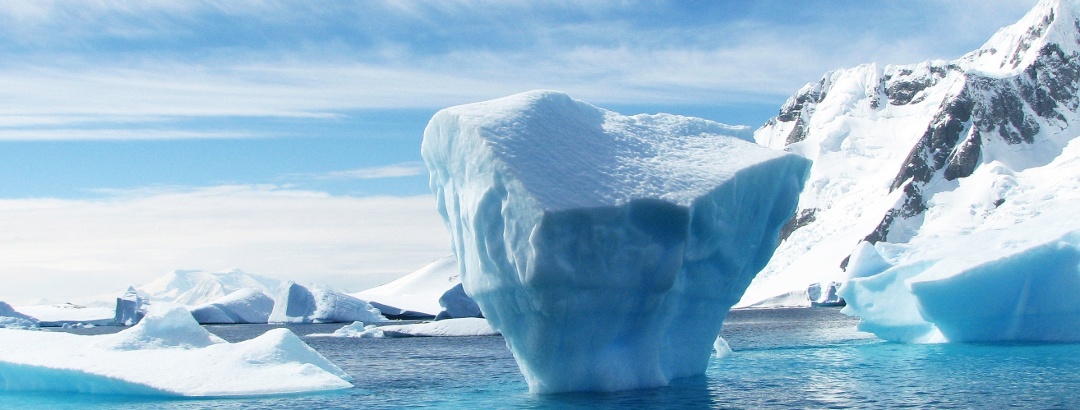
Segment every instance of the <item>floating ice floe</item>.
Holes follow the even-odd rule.
[[[454,253],[462,263],[464,289],[476,302],[494,329],[502,332],[532,392],[607,391],[668,385],[673,378],[703,375],[724,317],[774,251],[781,226],[791,217],[810,165],[807,159],[755,145],[732,135],[747,135],[746,127],[732,127],[705,120],[664,114],[625,116],[581,102],[557,92],[535,91],[486,102],[448,108],[437,113],[426,127],[422,150],[440,211],[451,232]]]
[[[448,319],[430,322],[402,325],[367,325],[361,321],[345,326],[331,334],[312,334],[308,337],[349,337],[372,338],[395,337],[453,337],[476,336],[496,336],[501,334],[492,328],[484,318],[461,318],[457,319]]]
[[[54,332],[33,332],[0,329],[0,388],[10,391],[47,391],[84,393],[183,396],[226,396],[276,394],[346,389],[352,387],[350,376],[305,344],[302,340],[287,329],[275,329],[253,339],[235,343],[226,342],[202,328],[183,307],[174,307],[166,310],[151,310],[139,324],[115,334],[91,336]]]

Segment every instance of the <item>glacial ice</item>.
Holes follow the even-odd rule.
[[[40,325],[37,319],[18,312],[7,303],[0,301],[0,328],[15,329],[27,329],[36,328]]]
[[[331,323],[361,321],[366,322],[378,322],[386,320],[377,309],[367,302],[345,294],[320,286],[313,286],[309,288],[290,281],[282,284],[274,300],[273,308],[268,319],[268,323]]]
[[[1073,210],[1047,212],[1012,229],[976,232],[964,237],[944,237],[902,245],[883,243],[863,249],[863,253],[873,251],[877,256],[859,259],[873,266],[854,265],[860,276],[853,276],[839,291],[848,304],[843,313],[860,317],[860,330],[869,331],[886,340],[913,343],[1023,341],[1051,342],[1080,341],[1080,304],[1076,303],[1076,296],[1080,294],[1080,229],[1075,228]]]
[[[274,306],[274,300],[260,290],[249,288],[242,288],[210,303],[189,308],[192,315],[200,324],[254,324],[267,323]]]
[[[139,324],[115,334],[87,336],[56,332],[31,332],[0,329],[0,389],[11,391],[75,392],[81,393],[186,396],[223,396],[279,394],[352,388],[349,376],[308,346],[298,337],[286,329],[275,329],[253,339],[236,343],[228,343],[206,331],[181,306],[168,309],[151,309]]]
[[[479,307],[475,301],[465,293],[463,285],[459,283],[451,289],[446,291],[439,299],[439,303],[444,309],[437,315],[436,320],[441,320],[457,318],[476,318],[483,317]]]
[[[624,116],[589,105],[557,92],[535,91],[496,100],[444,109],[435,115],[425,131],[421,152],[430,171],[439,210],[451,231],[453,251],[463,265],[462,282],[494,329],[502,332],[532,392],[607,391],[667,385],[672,379],[703,374],[725,315],[775,250],[781,226],[792,216],[810,161],[730,137],[733,128],[709,121],[665,114]]]
[[[401,311],[401,314],[390,309],[382,311],[384,315],[401,318],[436,317],[443,309],[439,301],[445,292],[460,283],[460,270],[458,260],[451,255],[436,260],[412,273],[386,284],[359,292],[350,295],[370,302],[381,310],[386,306]]]
[[[116,299],[116,303],[114,320],[116,324],[130,326],[136,324],[144,317],[148,304],[148,300],[133,287],[129,287],[124,294]]]

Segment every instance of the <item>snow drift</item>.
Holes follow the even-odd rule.
[[[426,128],[422,148],[439,209],[451,232],[454,253],[463,265],[462,282],[494,329],[503,334],[533,392],[629,389],[665,385],[673,378],[703,374],[725,315],[775,249],[780,228],[792,214],[810,164],[806,159],[767,149],[731,136],[737,129],[709,121],[663,114],[627,117],[583,103],[558,92],[534,91],[492,101],[449,108],[436,113]]]
[[[112,335],[85,336],[55,332],[31,332],[0,329],[0,388],[10,391],[32,391],[181,396],[224,396],[293,393],[351,388],[350,377],[308,346],[298,337],[286,329],[275,329],[249,341],[228,343],[206,331],[181,306],[161,311],[152,310],[139,324]]]

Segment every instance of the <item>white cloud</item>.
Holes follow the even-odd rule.
[[[426,175],[428,171],[424,164],[416,162],[405,162],[403,163],[394,164],[383,166],[362,168],[356,169],[330,172],[325,174],[315,176],[316,179],[329,179],[333,180],[342,179],[358,179],[362,180],[404,177]]]
[[[141,283],[175,269],[221,270],[236,267],[250,272],[283,279],[318,280],[353,291],[384,282],[417,269],[433,259],[449,253],[449,239],[431,196],[401,197],[357,197],[333,196],[318,192],[290,190],[272,186],[233,185],[191,189],[167,188],[117,192],[97,200],[30,199],[0,200],[0,280],[6,285],[0,289],[0,300],[27,300],[42,296],[55,299],[106,292]]]

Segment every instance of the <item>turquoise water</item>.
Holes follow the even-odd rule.
[[[413,406],[436,408],[835,408],[993,408],[1014,407],[1043,408],[1080,408],[1080,344],[946,345],[905,345],[882,342],[854,329],[856,322],[839,314],[836,309],[781,309],[733,312],[722,331],[734,350],[732,357],[712,361],[704,377],[681,380],[669,387],[608,394],[573,394],[544,396],[530,395],[501,337],[383,339],[307,338],[308,343],[353,376],[357,387],[342,392],[288,396],[211,399],[164,399],[140,397],[42,393],[0,393],[0,408],[144,409],[335,408],[397,408]],[[269,326],[208,326],[211,331],[231,341],[255,337]],[[309,325],[291,327],[298,334],[332,331],[341,325]],[[83,331],[102,332],[116,329],[98,328]]]

